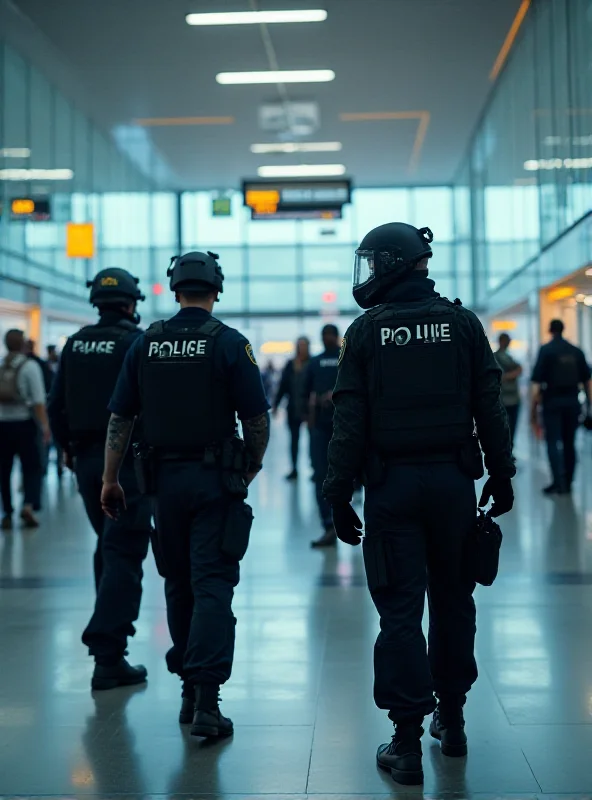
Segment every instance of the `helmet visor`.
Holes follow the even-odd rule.
[[[353,288],[355,289],[373,280],[375,276],[375,263],[373,250],[356,250],[355,257],[353,275]]]

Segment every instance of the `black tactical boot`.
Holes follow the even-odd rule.
[[[451,757],[461,757],[466,756],[468,751],[464,717],[461,703],[446,704],[441,701],[434,713],[430,728],[430,735],[441,742],[441,751],[443,755]]]
[[[192,723],[195,713],[195,691],[193,685],[184,680],[183,684],[182,695],[182,704],[179,715],[179,723],[184,725]]]
[[[219,686],[212,684],[202,684],[195,687],[195,713],[190,735],[198,737],[227,737],[233,734],[233,722],[221,714],[219,707]]]
[[[122,686],[129,686],[139,684],[145,682],[147,678],[147,670],[143,665],[131,666],[124,657],[119,660],[113,664],[101,663],[96,663],[91,682],[91,687],[93,691],[99,691],[113,689]]]
[[[377,753],[377,762],[379,767],[390,771],[393,779],[403,785],[416,785],[423,784],[424,776],[422,765],[422,754],[421,737],[424,732],[420,722],[415,721],[395,725],[395,732],[391,742],[380,746]]]
[[[331,526],[332,527],[327,528],[323,536],[318,539],[311,542],[311,548],[318,548],[331,547],[337,545],[337,536],[335,530],[335,528]]]

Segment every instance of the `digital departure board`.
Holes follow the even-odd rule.
[[[36,221],[47,221],[51,219],[51,207],[49,198],[45,197],[17,197],[10,200],[10,217],[11,221],[21,220]]]
[[[343,205],[351,202],[351,181],[342,180],[314,180],[304,181],[300,180],[270,181],[243,181],[244,204],[250,208],[253,220],[305,219],[324,219],[329,220],[341,217]]]

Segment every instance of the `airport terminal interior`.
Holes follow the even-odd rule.
[[[73,476],[51,448],[36,529],[0,530],[0,796],[254,798],[333,800],[426,794],[426,798],[589,797],[592,790],[592,435],[582,425],[575,436],[579,462],[571,493],[543,495],[551,476],[541,427],[530,423],[531,372],[552,320],[562,320],[565,336],[592,362],[592,0],[100,0],[0,0],[0,336],[20,328],[42,359],[95,317],[86,285],[102,268],[123,267],[138,277],[146,299],[139,307],[143,327],[177,312],[166,271],[172,256],[194,250],[216,252],[226,280],[216,316],[248,337],[272,407],[282,371],[303,335],[319,355],[323,325],[336,324],[341,337],[360,312],[351,292],[355,249],[368,231],[383,223],[402,222],[434,231],[430,275],[440,293],[476,312],[495,351],[501,333],[511,336],[510,354],[521,367],[513,510],[499,520],[504,535],[497,581],[476,589],[478,679],[465,705],[469,751],[465,758],[446,758],[424,728],[424,786],[404,787],[376,767],[376,748],[393,734],[392,723],[373,701],[373,650],[380,623],[367,586],[362,550],[342,543],[315,551],[309,544],[323,533],[316,504],[306,426],[302,426],[297,480],[285,480],[292,467],[286,409],[275,412],[264,467],[248,491],[256,518],[233,604],[238,623],[233,675],[221,689],[223,711],[234,719],[235,736],[218,742],[194,737],[178,721],[181,686],[164,661],[170,643],[163,584],[150,553],[145,561],[142,606],[127,658],[149,670],[146,684],[91,693],[93,663],[80,639],[95,602],[92,562],[96,540]],[[18,464],[11,483],[18,509],[23,482]],[[353,503],[363,518],[363,488]]]

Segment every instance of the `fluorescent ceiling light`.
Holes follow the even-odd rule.
[[[524,170],[529,171],[568,169],[592,169],[592,157],[583,157],[581,158],[567,158],[563,159],[559,158],[545,159],[532,159],[524,162]]]
[[[193,13],[186,15],[186,22],[192,26],[213,26],[247,24],[301,23],[312,22],[321,22],[327,20],[327,11],[320,9],[307,9],[302,10],[259,11],[231,12]]]
[[[74,176],[72,169],[0,169],[0,180],[13,181],[32,181],[39,180],[58,181],[71,180]]]
[[[28,148],[15,148],[10,147],[6,148],[0,148],[0,157],[9,158],[21,158],[25,159],[30,157],[32,151]]]
[[[305,83],[328,82],[335,80],[335,74],[332,70],[322,69],[315,70],[291,70],[269,71],[241,72],[224,72],[216,75],[216,80],[219,84],[228,85],[251,84],[294,83]]]
[[[257,154],[280,153],[319,152],[334,152],[341,151],[342,147],[342,142],[291,142],[281,143],[263,143],[251,145],[251,152]]]
[[[320,177],[339,176],[345,174],[346,170],[345,166],[341,164],[309,165],[278,165],[263,166],[258,169],[258,176],[264,178],[312,177]]]

